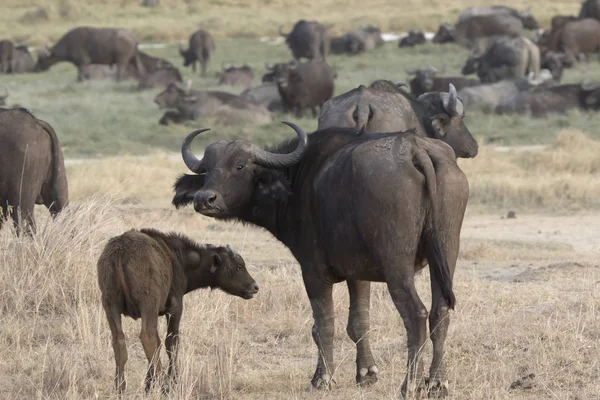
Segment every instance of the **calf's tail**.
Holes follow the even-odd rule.
[[[439,234],[439,210],[435,169],[432,161],[426,151],[420,149],[415,153],[416,164],[420,167],[424,174],[431,205],[431,217],[430,224],[425,229],[425,247],[426,255],[432,277],[440,288],[443,297],[450,308],[454,309],[456,299],[452,288],[453,284],[447,259]]]
[[[123,257],[118,252],[113,260],[113,264],[117,278],[121,287],[123,295],[125,299],[125,304],[127,311],[128,315],[135,319],[141,316],[139,308],[136,302],[132,299],[130,286],[128,282],[127,274],[125,270],[125,267],[122,261]]]

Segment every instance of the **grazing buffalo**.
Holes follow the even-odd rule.
[[[458,94],[463,103],[466,110],[471,111],[477,109],[487,112],[492,112],[500,102],[521,92],[528,91],[533,88],[542,85],[548,85],[552,84],[552,76],[550,72],[546,70],[541,70],[537,76],[531,74],[526,78],[515,78],[502,80],[491,84],[485,84],[473,87],[467,87],[460,90]]]
[[[492,39],[499,36],[505,36],[514,37],[523,35],[523,24],[520,19],[507,14],[492,14],[486,15],[474,16],[463,21],[458,22],[455,26],[454,33],[454,37],[457,42],[469,48],[479,48],[486,45]]]
[[[362,85],[344,94],[335,97],[325,103],[319,116],[318,129],[324,129],[332,127],[351,127],[360,132],[394,132],[406,129],[416,129],[416,135],[439,139],[449,144],[454,150],[457,157],[471,158],[476,156],[478,152],[478,145],[465,125],[463,119],[463,106],[453,85],[449,84],[449,93],[442,93],[438,92],[426,93],[416,98],[403,91],[390,82],[387,86],[379,84],[380,89],[368,88]]]
[[[538,43],[543,54],[550,51],[566,54],[569,61],[567,66],[574,63],[577,58],[581,53],[585,55],[600,51],[600,21],[595,19],[587,18],[588,19],[577,20],[565,23],[565,24],[554,29],[547,34],[542,35]]]
[[[424,32],[422,31],[409,30],[407,36],[403,38],[399,41],[399,47],[413,47],[417,45],[425,44],[427,41]]]
[[[146,392],[150,389],[156,374],[160,375],[161,370],[160,353],[160,340],[158,334],[158,316],[165,315],[167,322],[166,350],[169,360],[168,375],[174,382],[177,376],[177,360],[179,336],[179,327],[183,310],[183,295],[201,288],[219,288],[230,294],[249,299],[258,291],[258,286],[248,272],[241,256],[228,247],[202,246],[185,236],[174,233],[165,233],[152,229],[132,229],[108,241],[97,263],[97,273],[103,306],[111,332],[116,365],[115,384],[118,393],[122,394],[126,388],[124,370],[127,359],[127,348],[121,322],[121,315],[141,320],[140,340],[149,363],[146,378]]]
[[[263,106],[244,99],[239,96],[230,93],[217,91],[192,91],[176,83],[172,83],[162,92],[155,97],[154,102],[160,107],[174,110],[166,112],[159,122],[166,126],[169,122],[180,123],[190,120],[197,120],[210,117],[215,118],[218,124],[251,124],[260,125],[272,122],[270,112]]]
[[[530,12],[522,12],[506,6],[493,6],[491,7],[473,7],[465,9],[459,16],[458,21],[461,22],[469,19],[475,16],[492,15],[510,15],[522,21],[524,29],[533,30],[541,29],[538,23]]]
[[[116,78],[118,82],[125,77],[127,68],[130,64],[134,64],[138,71],[144,71],[137,48],[137,41],[131,33],[124,29],[86,27],[78,27],[69,31],[50,49],[43,49],[38,52],[38,60],[36,66],[36,71],[45,71],[58,62],[67,61],[73,63],[78,69],[78,81],[83,81],[84,66],[91,64],[116,65]]]
[[[329,51],[328,27],[316,21],[307,21],[303,19],[297,22],[290,33],[283,33],[281,25],[279,28],[280,35],[286,38],[286,42],[291,51],[295,60],[302,58],[312,59],[315,58],[322,58],[324,61]]]
[[[219,73],[219,80],[218,85],[224,85],[251,87],[254,79],[254,72],[250,66],[244,64],[244,65],[239,67],[230,65],[223,67],[223,71]]]
[[[580,19],[588,18],[592,18],[600,21],[600,0],[586,0],[582,3],[579,15]]]
[[[196,62],[199,62],[201,69],[201,75],[205,76],[208,67],[214,51],[216,47],[215,44],[214,39],[210,33],[202,29],[200,29],[192,34],[189,39],[188,49],[184,50],[180,45],[180,53],[184,60],[183,66],[187,67],[191,65],[194,73],[196,73]]]
[[[32,56],[28,49],[28,47],[24,45],[21,45],[14,48],[13,56],[11,61],[10,72],[13,73],[30,73],[35,71],[35,61]]]
[[[52,216],[56,216],[68,203],[68,188],[63,156],[60,144],[55,132],[49,124],[36,118],[27,110],[20,108],[13,109],[0,109],[0,184],[0,207],[2,211],[0,218],[0,229],[4,220],[10,215],[19,233],[23,230],[22,219],[27,223],[26,228],[28,232],[34,233],[36,229],[34,214],[34,204],[44,204],[49,210]]]
[[[274,82],[267,82],[255,87],[246,89],[239,95],[242,98],[264,106],[270,111],[274,111],[283,112],[283,105],[277,84]]]
[[[285,112],[295,111],[298,118],[302,117],[304,109],[308,108],[312,110],[313,117],[317,117],[317,107],[320,107],[333,96],[334,86],[334,80],[335,72],[322,60],[313,60],[306,62],[297,62],[294,60],[288,63],[275,64],[273,67],[269,67],[274,73]]]
[[[591,110],[596,111],[600,110],[600,83],[591,83],[589,84],[573,84],[559,85],[548,88],[542,88],[527,92],[521,92],[501,102],[495,109],[496,114],[525,114],[535,117],[545,117],[549,114],[554,113],[564,113],[571,109],[579,109],[584,111]]]
[[[408,370],[401,392],[411,398],[423,390],[426,380],[430,395],[447,395],[444,347],[449,321],[449,311],[455,304],[452,282],[459,246],[461,228],[469,191],[468,182],[456,163],[452,149],[443,142],[417,136],[411,132],[383,134],[359,134],[355,129],[330,128],[308,135],[294,124],[288,123],[297,132],[298,138],[266,151],[245,140],[219,141],[208,146],[202,159],[196,158],[189,149],[193,138],[207,129],[194,130],[185,140],[182,149],[184,162],[194,174],[181,176],[175,184],[174,206],[179,207],[193,203],[197,212],[214,218],[241,221],[265,228],[290,249],[301,266],[303,279],[313,312],[312,336],[318,348],[318,363],[309,388],[329,388],[335,365],[333,355],[334,321],[333,284],[346,280],[350,295],[350,309],[347,332],[357,346],[356,381],[360,386],[376,382],[378,372],[369,344],[369,281],[386,282],[393,301],[402,318],[407,332]],[[428,382],[424,377],[421,349],[428,337],[427,326],[428,312],[418,296],[414,281],[415,273],[429,263],[433,304],[429,316],[429,329],[434,351]]]
[[[452,43],[456,41],[455,36],[455,27],[450,24],[441,24],[438,29],[432,40],[433,43],[443,44],[444,43]]]
[[[4,86],[0,86],[1,90],[0,91],[0,106],[2,106],[6,104],[6,99],[9,95],[8,91]]]
[[[415,76],[409,83],[410,85],[411,94],[416,97],[427,92],[441,92],[445,90],[449,87],[449,84],[453,84],[458,91],[464,87],[475,86],[482,84],[478,80],[461,77],[437,77],[438,71],[435,67],[429,66],[409,70],[406,70],[407,74]],[[440,73],[443,73],[443,69]]]
[[[14,45],[11,41],[7,40],[0,40],[0,73],[5,74],[9,72],[14,53],[14,49],[15,49]]]
[[[472,54],[461,71],[465,75],[476,73],[481,81],[486,83],[490,83],[509,78],[520,77],[524,77],[531,73],[537,74],[540,70],[540,52],[537,46],[530,39],[523,37],[516,37],[512,38],[504,37],[493,41],[481,55]]]

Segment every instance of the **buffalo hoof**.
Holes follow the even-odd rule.
[[[378,380],[377,373],[378,375],[378,370],[376,366],[372,366],[369,368],[363,368],[359,369],[356,379],[357,385],[364,387],[369,386],[377,382]]]
[[[443,381],[436,379],[427,383],[428,393],[428,397],[436,399],[448,397],[448,381]]]
[[[310,392],[318,390],[330,390],[331,378],[329,374],[325,374],[320,376],[315,376],[311,381],[311,382],[306,389],[307,392]]]

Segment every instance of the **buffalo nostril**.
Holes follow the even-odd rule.
[[[213,204],[216,200],[217,199],[217,195],[215,194],[211,194],[207,199],[207,203],[209,204]]]
[[[253,288],[255,292],[255,293],[259,291],[259,287],[257,283],[254,283]]]

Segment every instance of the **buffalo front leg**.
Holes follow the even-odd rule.
[[[357,347],[356,368],[356,381],[358,385],[368,385],[377,382],[377,378],[378,370],[375,364],[371,350],[369,340],[369,335],[370,323],[369,319],[370,305],[370,282],[364,281],[347,280],[350,300],[350,305],[347,329],[347,333]]]
[[[313,313],[314,323],[312,330],[313,339],[318,349],[318,363],[313,377],[307,390],[316,389],[328,389],[334,371],[333,364],[334,315],[332,293],[332,284],[324,282],[319,279],[309,279],[305,276],[304,281],[310,301]]]

